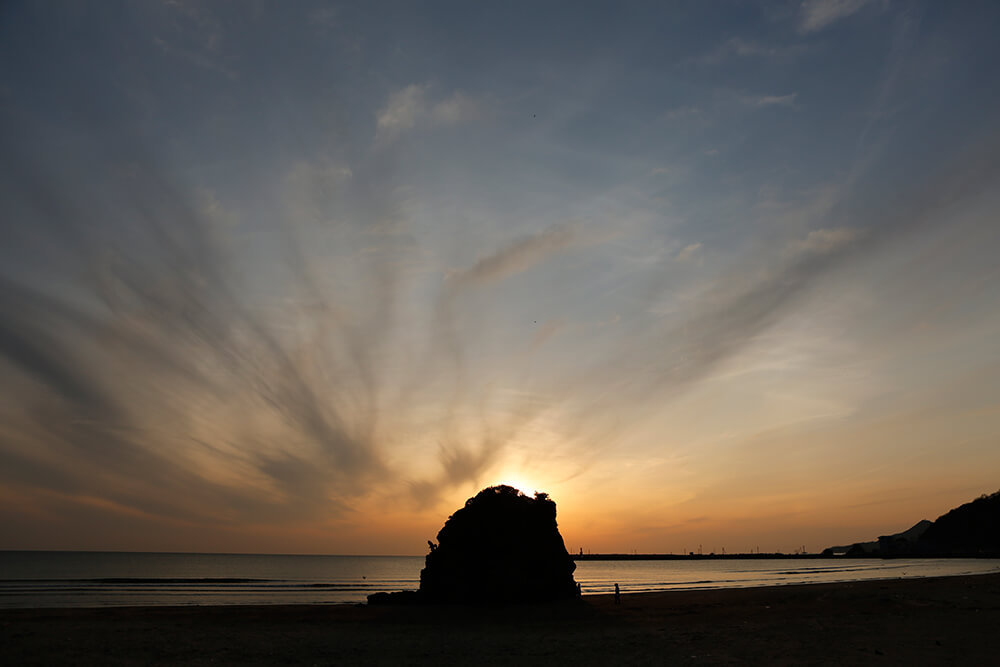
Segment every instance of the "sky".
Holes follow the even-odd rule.
[[[1000,487],[1000,41],[1000,6],[993,2],[850,0],[610,3],[111,2],[4,2],[0,13],[0,548],[275,553],[423,554],[448,515],[484,486],[503,483],[552,495],[567,548],[575,552],[812,551],[896,532]]]

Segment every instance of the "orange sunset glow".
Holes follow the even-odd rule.
[[[550,494],[569,553],[810,552],[896,533],[1000,487],[1000,145],[995,24],[963,3],[816,2],[670,3],[634,12],[592,8],[386,5],[158,3],[13,3],[0,17],[0,549],[422,556],[447,517],[484,487],[500,484]]]

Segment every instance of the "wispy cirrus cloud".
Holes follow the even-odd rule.
[[[449,125],[472,121],[481,117],[484,111],[483,106],[481,102],[460,91],[457,91],[450,96],[434,104],[430,111],[430,118],[433,123],[441,125]]]
[[[685,261],[689,261],[693,259],[702,251],[703,244],[699,242],[688,245],[679,251],[677,253],[674,258],[678,261],[684,262]]]
[[[863,237],[865,232],[859,229],[847,227],[839,227],[811,230],[804,239],[796,239],[789,243],[789,251],[793,253],[802,253],[825,254],[836,251]]]
[[[239,75],[231,54],[224,48],[226,37],[222,22],[215,14],[214,9],[201,3],[179,2],[163,2],[164,19],[163,25],[152,38],[153,43],[168,57],[175,58],[188,64],[224,75],[230,79],[235,79]]]
[[[496,251],[477,260],[472,266],[449,275],[449,282],[456,286],[477,286],[496,281],[526,270],[540,263],[549,257],[567,248],[577,238],[573,228],[565,225],[555,225],[538,233],[521,237]]]
[[[733,37],[724,41],[710,51],[689,61],[695,64],[706,65],[717,65],[733,59],[750,58],[763,58],[782,59],[790,57],[802,51],[804,47],[794,44],[771,44],[764,42],[737,37]]]
[[[776,106],[780,106],[789,107],[794,105],[798,97],[798,93],[791,93],[783,95],[766,95],[744,96],[741,98],[741,102],[746,105],[760,108]]]
[[[461,91],[456,91],[446,97],[436,100],[431,99],[432,90],[428,84],[411,84],[390,94],[386,105],[376,113],[376,143],[388,142],[419,125],[444,126],[460,124],[481,118],[484,112],[484,107],[481,101]]]
[[[390,141],[401,133],[414,127],[425,112],[425,102],[426,86],[415,84],[411,84],[391,94],[388,99],[386,106],[376,113],[376,141]]]
[[[841,20],[858,12],[867,5],[872,3],[872,0],[806,0],[802,4],[798,29],[803,33],[819,31]]]

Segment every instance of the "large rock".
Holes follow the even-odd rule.
[[[575,564],[568,554],[556,523],[556,505],[545,493],[536,493],[533,499],[508,486],[497,486],[484,489],[451,516],[437,535],[438,544],[432,544],[421,574],[420,597],[431,602],[515,602],[552,600],[577,596],[577,588],[573,576]]]

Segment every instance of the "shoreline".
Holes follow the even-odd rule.
[[[159,604],[29,607],[0,607],[0,623],[8,613],[31,612],[91,612],[127,610],[139,613],[169,610],[175,611],[222,610],[230,609],[266,611],[271,610],[307,610],[383,608],[436,609],[518,609],[567,604],[566,600],[549,603],[454,604],[381,604],[371,605],[365,602],[283,603],[263,603],[183,604],[171,605]],[[746,591],[767,591],[774,589],[825,587],[838,587],[856,584],[878,584],[888,582],[902,582],[955,579],[1000,577],[1000,572],[992,571],[983,573],[871,578],[836,581],[772,583],[762,585],[676,588],[646,591],[621,591],[621,599],[639,601],[645,598],[668,595],[680,598],[688,594]],[[614,598],[614,592],[584,593],[581,598],[584,602]]]
[[[591,554],[569,554],[574,561],[653,561],[666,560],[689,561],[712,560],[842,560],[849,562],[908,560],[932,561],[937,560],[994,560],[1000,558],[1000,554],[992,553],[917,554],[904,554],[890,555],[868,554],[860,556],[832,555],[820,553],[796,553],[789,554],[777,552],[778,553],[680,554],[639,554],[617,553]]]
[[[696,589],[622,594],[622,603],[616,606],[613,594],[587,594],[581,600],[535,605],[475,606],[261,605],[0,609],[0,656],[6,664],[334,664],[615,664],[812,664],[905,662],[915,664],[991,663],[1000,650],[1000,573],[719,589]]]
[[[344,600],[289,602],[236,602],[228,601],[188,602],[172,604],[153,603],[67,604],[12,606],[0,606],[0,614],[14,611],[132,609],[137,611],[159,609],[181,609],[194,610],[208,608],[252,608],[271,609],[287,607],[296,608],[362,607],[369,604],[364,600]],[[669,588],[636,590],[622,587],[622,595],[634,596],[667,593],[699,592],[812,586],[829,584],[833,585],[872,582],[1000,575],[1000,567],[990,570],[975,572],[915,574],[903,576],[867,577],[853,579],[815,581],[780,581],[718,586],[709,585],[673,586]],[[612,594],[614,583],[608,582],[600,592],[584,592],[583,598],[587,599]],[[417,589],[402,589],[406,593],[413,592]],[[372,594],[383,592],[399,592],[373,590]],[[387,603],[391,606],[399,606],[400,603]],[[209,583],[215,580],[205,579]]]

